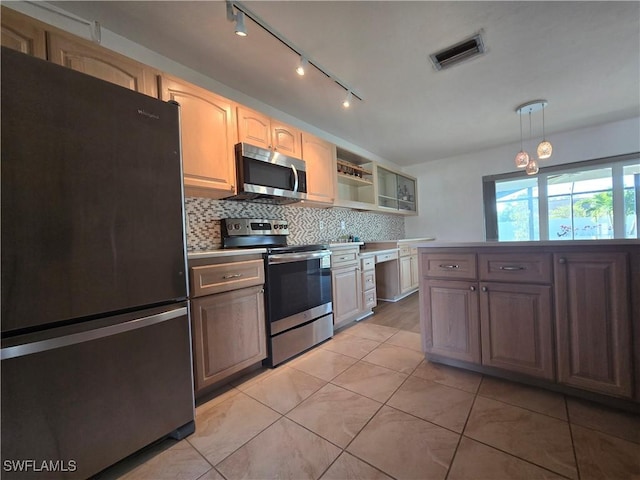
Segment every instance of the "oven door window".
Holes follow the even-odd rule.
[[[273,322],[324,304],[331,302],[331,273],[329,268],[321,268],[321,259],[313,259],[287,263],[268,265],[268,279],[267,286],[269,321]]]

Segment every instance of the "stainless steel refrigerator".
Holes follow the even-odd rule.
[[[1,382],[2,478],[87,478],[167,434],[179,438],[193,432],[194,409],[190,329],[188,314],[179,117],[179,107],[3,47],[1,54]]]

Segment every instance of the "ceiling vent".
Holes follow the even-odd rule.
[[[436,70],[442,70],[485,53],[485,48],[480,32],[472,37],[464,40],[452,46],[430,55],[430,58]]]

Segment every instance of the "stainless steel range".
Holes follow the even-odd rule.
[[[269,357],[267,361],[270,366],[275,366],[312,347],[333,336],[333,321],[331,292],[330,251],[326,245],[287,245],[288,223],[284,220],[246,219],[225,219],[223,223],[223,248],[239,248],[262,247],[266,248],[265,261],[266,283],[265,291],[266,313]]]

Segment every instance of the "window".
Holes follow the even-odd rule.
[[[622,156],[544,168],[537,176],[528,177],[519,172],[483,178],[486,232],[486,240],[513,241],[542,240],[577,240],[627,238],[640,238],[638,231],[638,206],[640,195],[640,154]]]

